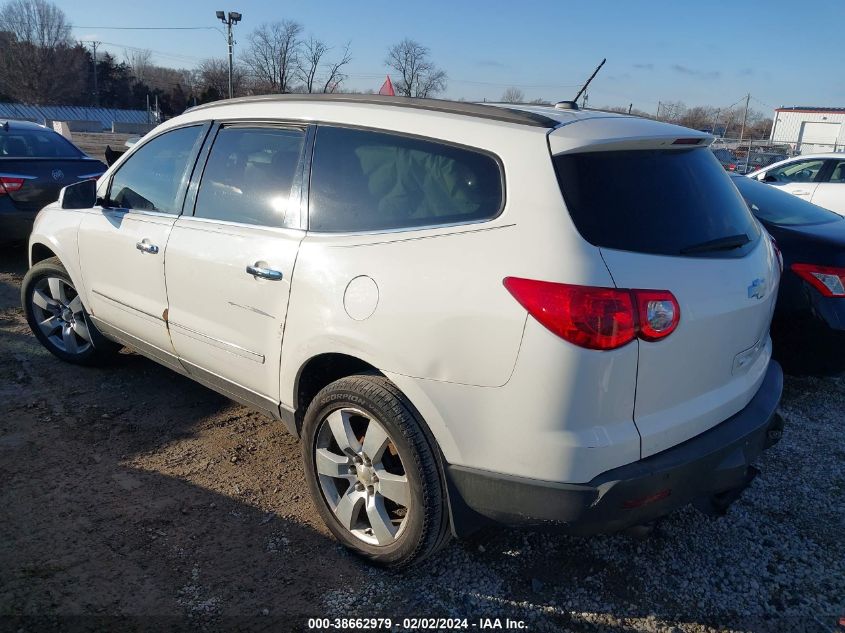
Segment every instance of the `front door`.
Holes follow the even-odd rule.
[[[824,176],[817,186],[812,197],[812,203],[835,212],[841,215],[845,216],[845,159],[828,161],[829,164]]]
[[[230,124],[219,127],[197,188],[193,216],[187,211],[176,222],[168,243],[165,269],[169,304],[168,322],[175,352],[191,374],[236,398],[266,411],[277,411],[279,400],[279,373],[281,346],[291,282],[298,248],[305,232],[298,225],[306,129],[266,124]]]
[[[165,321],[167,302],[164,272],[164,253],[172,228],[181,209],[189,175],[203,136],[203,125],[196,125],[168,131],[155,137],[133,152],[112,176],[106,199],[84,215],[79,232],[79,254],[92,316],[101,327],[127,340],[127,336],[142,341],[153,349],[144,349],[166,364],[173,351]]]
[[[824,166],[824,159],[803,159],[791,162],[772,169],[766,172],[765,181],[770,184],[807,201],[811,201]]]

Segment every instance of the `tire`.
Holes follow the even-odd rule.
[[[26,274],[22,283],[21,300],[27,321],[33,333],[45,348],[61,360],[71,363],[90,366],[103,364],[113,357],[121,347],[103,336],[90,320],[70,277],[58,258],[54,257],[38,262]]]
[[[344,546],[373,563],[384,567],[401,568],[422,560],[444,546],[449,537],[445,489],[436,457],[434,440],[426,432],[422,419],[408,400],[390,381],[379,375],[362,374],[343,378],[332,383],[319,392],[308,407],[303,424],[303,457],[307,481],[312,498],[326,526]]]

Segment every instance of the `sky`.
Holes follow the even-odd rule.
[[[286,0],[278,2],[247,0],[149,0],[129,2],[114,0],[56,0],[68,17],[76,39],[101,41],[102,47],[122,59],[125,48],[150,49],[157,64],[192,69],[204,58],[226,56],[224,26],[214,17],[217,9],[242,12],[244,20],[235,27],[236,57],[245,50],[250,32],[262,23],[291,18],[303,24],[305,31],[335,47],[335,54],[349,41],[353,60],[347,67],[347,87],[378,90],[388,70],[384,62],[387,48],[407,36],[430,48],[432,61],[448,73],[447,98],[498,100],[510,85],[522,90],[527,100],[541,98],[552,101],[572,98],[603,57],[608,60],[589,89],[589,106],[624,106],[655,113],[660,101],[681,101],[688,105],[730,106],[751,93],[751,106],[767,114],[780,105],[845,107],[845,75],[840,47],[845,39],[845,0],[816,0],[808,4],[787,0],[744,2],[716,0],[573,0],[504,2],[500,0],[392,0]],[[117,30],[104,27],[207,27],[195,30]]]

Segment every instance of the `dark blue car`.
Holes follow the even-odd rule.
[[[841,370],[845,364],[845,239],[845,218],[794,196],[747,177],[732,175],[733,181],[755,215],[775,239],[782,254],[784,266],[772,329],[776,355],[800,371],[811,367],[826,370]]]
[[[27,239],[31,230],[35,215],[41,208],[57,199],[61,188],[79,181],[99,177],[106,169],[105,164],[88,156],[64,137],[44,126],[26,121],[0,120],[0,244]]]

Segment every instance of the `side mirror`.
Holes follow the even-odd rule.
[[[761,182],[771,183],[778,182],[778,180],[775,176],[769,175],[765,175],[765,176],[760,178]]]
[[[62,209],[83,209],[92,208],[96,205],[97,199],[96,188],[97,182],[94,180],[86,180],[64,187],[61,191],[59,197],[59,202]]]

